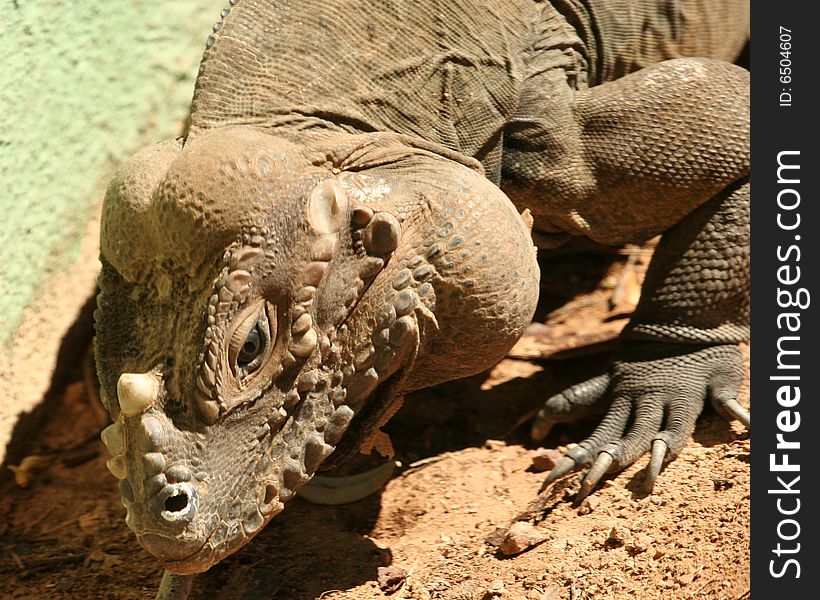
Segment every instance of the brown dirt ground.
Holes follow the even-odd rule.
[[[749,597],[749,440],[737,422],[729,425],[708,409],[680,457],[663,471],[651,496],[640,491],[647,458],[607,480],[579,509],[571,503],[579,475],[567,476],[541,498],[542,509],[531,520],[546,540],[516,556],[503,557],[486,539],[515,519],[535,499],[544,476],[530,468],[541,446],[529,442],[525,418],[551,394],[604,369],[615,336],[633,308],[650,248],[626,248],[617,253],[582,246],[574,255],[542,255],[542,300],[536,323],[505,360],[487,373],[412,394],[387,428],[403,466],[380,494],[347,506],[316,506],[297,498],[250,544],[203,575],[194,583],[193,599],[368,600],[388,597],[378,584],[380,568],[393,564],[407,572],[399,588],[388,595],[398,599],[511,600],[704,598],[737,600]],[[50,407],[39,433],[9,455],[38,454],[48,458],[29,488],[19,488],[5,467],[0,482],[0,598],[153,598],[162,571],[127,530],[115,483],[104,467],[106,453],[99,439],[100,419],[86,395],[79,367],[59,402]],[[565,447],[591,433],[591,424],[556,427],[542,447]],[[748,407],[748,390],[740,400]]]

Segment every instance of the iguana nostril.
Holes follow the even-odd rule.
[[[175,513],[186,511],[188,509],[189,501],[188,495],[184,492],[179,493],[166,499],[164,504],[165,508],[168,512]]]
[[[153,508],[160,519],[170,525],[185,525],[193,521],[197,514],[197,492],[189,483],[167,484],[152,501]]]

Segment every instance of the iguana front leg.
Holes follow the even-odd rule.
[[[722,414],[738,418],[748,426],[750,418],[735,399],[745,371],[737,343],[748,339],[749,235],[748,71],[724,63],[696,58],[664,62],[613,82],[575,93],[556,77],[556,92],[540,95],[550,111],[549,121],[521,118],[514,123],[506,165],[507,191],[519,205],[529,202],[549,233],[565,231],[607,243],[638,242],[665,231],[651,264],[637,311],[623,335],[624,347],[608,375],[580,384],[549,400],[536,421],[534,432],[543,437],[553,422],[567,421],[566,412],[612,398],[612,405],[598,428],[556,465],[546,483],[582,464],[593,464],[582,483],[579,500],[588,494],[605,473],[626,467],[652,448],[647,484],[651,488],[664,460],[673,458],[685,444],[708,397]],[[540,93],[534,91],[524,98],[524,105],[531,113]]]

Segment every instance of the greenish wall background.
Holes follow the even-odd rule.
[[[0,231],[0,463],[4,460],[12,431],[19,442],[36,423],[44,397],[52,381],[62,340],[92,292],[98,267],[98,216],[102,193],[115,167],[143,146],[181,133],[193,89],[194,79],[205,41],[227,0],[0,0]]]
[[[180,133],[190,99],[195,73],[206,39],[226,0],[0,0],[0,46],[2,53],[0,72],[0,344],[6,345],[22,321],[24,309],[33,305],[46,280],[76,261],[84,228],[97,209],[99,198],[114,167],[145,144]]]

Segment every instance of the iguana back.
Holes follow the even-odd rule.
[[[515,113],[522,88],[555,68],[564,70],[577,88],[616,78],[661,60],[694,55],[734,61],[748,37],[748,3],[736,0],[651,2],[647,1],[568,0],[546,3],[523,0],[383,0],[242,2],[237,0],[215,27],[203,59],[192,106],[191,133],[229,124],[253,124],[293,131],[313,128],[342,130],[353,133],[388,131],[410,135],[480,160],[490,180],[499,181],[504,128]]]

